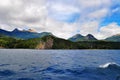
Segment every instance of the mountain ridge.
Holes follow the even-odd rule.
[[[120,42],[115,42],[99,41],[86,41],[74,42],[67,40],[59,38],[49,35],[50,36],[46,36],[39,38],[28,39],[26,40],[16,39],[9,37],[5,36],[1,35],[3,36],[0,36],[0,48],[4,48],[15,49],[120,49]]]
[[[96,41],[97,39],[91,34],[87,34],[89,35],[84,36],[80,34],[77,34],[72,37],[67,40],[69,40],[74,42],[83,41]]]
[[[116,34],[116,35],[111,36],[105,39],[107,41],[120,42],[120,34]]]
[[[25,39],[38,38],[43,37],[49,35],[54,35],[52,33],[48,32],[36,33],[38,32],[32,32],[20,30],[16,28],[12,31],[8,31],[1,29],[0,30],[0,34],[8,36],[15,38],[21,39]]]
[[[15,38],[20,39],[26,39],[39,38],[50,35],[57,37],[50,32],[43,32],[39,33],[37,32],[33,29],[24,30],[20,30],[17,28],[16,28],[12,31],[8,31],[1,29],[0,30],[0,34]],[[89,34],[85,36],[84,36],[80,34],[77,34],[67,39],[68,40],[69,40],[73,42],[86,41],[96,41],[99,40],[92,35],[93,34]],[[116,34],[116,35],[111,36],[105,39],[103,39],[103,41],[107,41],[120,42],[120,34]]]

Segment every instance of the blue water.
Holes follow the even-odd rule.
[[[0,80],[120,80],[120,65],[119,67],[120,61],[120,50],[26,50],[18,49],[20,50],[14,49],[11,50],[7,49],[0,49]]]

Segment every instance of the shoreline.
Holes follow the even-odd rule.
[[[4,50],[2,49],[7,50],[120,50],[120,49],[28,49],[16,48],[0,48],[0,50]]]

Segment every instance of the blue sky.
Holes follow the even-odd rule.
[[[93,34],[97,37],[99,38],[103,38],[117,34],[119,34],[119,32],[117,32],[115,32],[116,28],[118,31],[120,30],[120,1],[118,0],[105,0],[107,1],[101,0],[80,0],[78,1],[66,0],[66,2],[62,0],[52,0],[49,5],[49,9],[47,10],[50,10],[51,14],[49,14],[50,17],[55,20],[58,21],[65,23],[72,24],[76,23],[77,24],[77,28],[76,32],[72,32],[75,33],[79,33],[85,35],[89,34],[89,33]],[[67,1],[67,5],[66,3]],[[54,5],[55,4],[57,5]],[[92,27],[89,27],[90,26]],[[117,25],[117,28],[116,27]]]
[[[120,0],[5,0],[0,3],[0,28],[8,30],[12,30],[15,28],[23,29],[30,28],[36,29],[36,31],[41,32],[51,32],[55,35],[59,37],[67,39],[68,38],[76,34],[83,34],[81,35],[93,34],[96,38],[100,39],[104,39],[105,38],[113,35],[120,34]]]
[[[111,11],[110,11],[109,15],[106,16],[101,23],[101,26],[105,26],[111,23],[116,22],[120,27],[120,2],[118,3],[116,3],[110,7]]]
[[[104,25],[105,26],[113,22],[116,22],[120,27],[120,11],[117,11],[115,12],[110,15],[105,17],[101,23],[101,25]]]

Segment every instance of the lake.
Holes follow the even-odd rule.
[[[120,80],[120,50],[38,50],[16,49],[0,49],[0,80]]]

